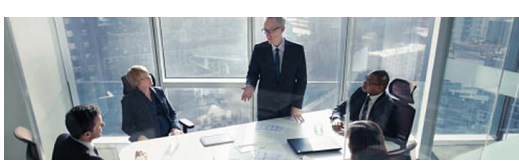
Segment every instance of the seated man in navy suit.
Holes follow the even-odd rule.
[[[70,134],[61,134],[56,141],[52,157],[53,160],[102,160],[96,148],[92,144],[92,140],[99,138],[102,134],[105,123],[104,122],[98,107],[94,105],[80,105],[72,108],[66,115],[66,122],[65,120],[66,127]],[[136,157],[146,157],[145,153],[137,150]]]
[[[330,118],[332,121],[332,126],[335,131],[340,132],[344,129],[343,120],[344,115],[346,112],[346,106],[349,106],[350,113],[349,114],[349,119],[351,122],[359,120],[368,120],[376,122],[381,128],[385,136],[394,137],[397,131],[395,121],[396,120],[394,116],[395,106],[391,100],[389,95],[384,91],[390,81],[388,74],[385,70],[375,70],[366,75],[362,88],[361,86],[353,93],[349,99],[343,102],[335,108]]]
[[[98,155],[97,149],[92,145],[92,140],[100,137],[102,133],[105,123],[104,123],[98,107],[93,105],[80,105],[72,108],[66,115],[66,127],[70,134],[62,134],[58,139],[55,146],[52,158],[54,160],[99,160],[103,159]]]

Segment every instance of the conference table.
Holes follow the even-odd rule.
[[[159,138],[135,142],[121,149],[118,156],[122,160],[131,160],[135,159],[135,152],[139,150],[146,151],[149,160],[270,160],[319,159],[334,160],[349,158],[350,154],[348,149],[344,149],[347,142],[345,138],[332,130],[329,118],[332,110],[328,109],[303,114],[305,121],[301,123],[297,122],[290,117],[279,118],[230,126],[180,135]],[[297,154],[292,150],[287,142],[287,139],[296,138],[317,138],[326,136],[333,140],[341,146],[343,146],[341,150],[303,154]],[[234,142],[206,147],[200,141],[201,138],[221,134],[226,134],[233,138]],[[398,145],[391,143],[386,143],[389,150],[398,148]]]

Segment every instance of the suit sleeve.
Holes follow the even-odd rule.
[[[340,119],[342,120],[346,110],[347,102],[348,101],[345,101],[340,104],[334,109],[330,118],[330,120]]]
[[[260,69],[258,55],[258,51],[260,51],[256,48],[258,47],[257,44],[254,48],[251,58],[251,60],[249,64],[249,68],[247,74],[246,81],[246,85],[252,85],[255,89],[259,78]]]
[[[303,101],[306,88],[307,84],[307,74],[306,61],[305,56],[304,49],[301,45],[299,54],[301,54],[301,58],[298,64],[298,68],[296,72],[296,80],[293,93],[292,102],[292,106],[298,108],[302,109]]]
[[[181,130],[179,122],[177,116],[176,112],[169,101],[169,100],[165,95],[164,91],[163,90],[159,88],[158,90],[160,93],[160,94],[164,99],[167,105],[167,108],[169,116],[172,121],[171,126],[172,128],[176,128]]]
[[[88,156],[85,156],[84,160],[103,160],[103,158],[96,156],[86,155]]]
[[[121,102],[122,104],[122,115],[123,113],[122,122],[122,129],[126,134],[130,136],[130,141],[137,141],[138,137],[140,136],[137,131],[135,125],[136,124],[135,117],[135,110],[132,105],[132,102],[127,98],[123,98]]]

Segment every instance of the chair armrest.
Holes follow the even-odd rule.
[[[194,126],[194,123],[189,120],[185,118],[180,118],[182,119],[179,119],[180,124],[183,126],[183,132],[186,133],[188,132],[188,129],[190,129],[194,128],[195,124]]]

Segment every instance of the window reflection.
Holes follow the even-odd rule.
[[[247,18],[243,17],[215,17],[213,18],[161,18],[162,35],[164,51],[166,77],[171,78],[194,78],[227,77],[245,77],[248,64]]]
[[[252,121],[252,108],[250,102],[245,103],[239,99],[242,93],[242,89],[212,88],[191,88],[187,89],[183,88],[183,89],[167,89],[168,97],[172,105],[176,111],[179,118],[186,118],[192,121],[196,125],[195,128],[189,131],[198,131],[245,123]]]
[[[455,18],[451,34],[451,40],[444,75],[436,125],[432,159],[489,159],[484,155],[486,150],[491,151],[493,147],[503,144],[495,141],[496,136],[493,130],[498,127],[503,103],[499,91],[501,86],[504,63],[509,46],[513,18]],[[499,154],[500,151],[492,151],[492,154]]]

